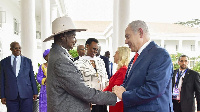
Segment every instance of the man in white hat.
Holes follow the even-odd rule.
[[[50,112],[90,112],[90,107],[89,103],[97,104],[102,105],[115,105],[117,98],[115,94],[110,92],[103,92],[96,90],[96,89],[85,86],[82,76],[82,75],[79,71],[75,66],[68,51],[73,48],[76,42],[76,38],[75,38],[77,30],[78,31],[87,31],[84,29],[76,29],[72,21],[69,17],[60,17],[53,21],[52,26],[53,35],[44,40],[44,42],[45,42],[54,38],[54,42],[50,51],[49,56],[49,60],[47,74],[47,111]]]

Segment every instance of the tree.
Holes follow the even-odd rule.
[[[181,53],[176,53],[178,54],[173,54],[169,55],[171,56],[171,58],[173,65],[173,69],[175,70],[179,68],[179,66],[177,62],[178,62],[178,58],[183,54]]]
[[[200,28],[200,19],[193,19],[190,21],[182,22],[178,22],[174,24],[179,24],[187,26],[196,28]]]
[[[191,69],[193,70],[199,73],[200,73],[200,61],[196,61],[196,62],[193,68]],[[200,56],[199,56],[194,60],[199,60],[200,58]]]

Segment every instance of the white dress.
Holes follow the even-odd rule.
[[[91,88],[94,88],[98,90],[103,90],[108,82],[109,81],[107,77],[107,74],[104,61],[100,58],[96,57],[93,58],[89,56],[82,56],[82,57],[75,61],[74,63],[81,72],[83,76],[84,82],[85,80],[85,85]],[[90,60],[94,60],[96,66],[96,70],[95,70],[90,61]]]

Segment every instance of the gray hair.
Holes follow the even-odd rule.
[[[149,34],[148,26],[147,25],[144,21],[138,20],[134,21],[130,22],[132,23],[129,23],[128,27],[129,25],[130,27],[134,32],[138,32],[138,29],[141,28],[142,29],[144,34]]]

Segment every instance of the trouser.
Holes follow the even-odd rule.
[[[177,100],[172,99],[174,100],[172,100],[173,104],[173,108],[174,112],[182,112],[181,109],[181,102]]]
[[[33,112],[33,99],[32,98],[28,98],[24,99],[20,98],[18,94],[18,96],[17,99],[12,100],[8,100],[6,99],[7,112]]]

